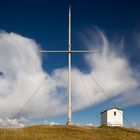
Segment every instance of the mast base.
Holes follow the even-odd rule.
[[[66,125],[69,125],[67,126],[72,125],[73,125],[72,121],[70,120],[69,119],[67,123],[66,121]]]

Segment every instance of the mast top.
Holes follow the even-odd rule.
[[[69,4],[69,43],[68,41],[69,52],[71,49],[71,6]]]
[[[69,10],[71,10],[71,5],[69,3]]]

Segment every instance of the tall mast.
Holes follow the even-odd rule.
[[[67,125],[72,125],[72,102],[71,87],[71,53],[97,53],[101,51],[97,50],[71,50],[72,45],[71,44],[71,6],[69,6],[69,20],[68,35],[69,36],[68,39],[69,39],[68,44],[68,50],[42,50],[39,52],[46,53],[68,53],[68,118]]]
[[[69,30],[68,28],[69,34],[68,49],[69,49],[68,52],[68,120],[67,125],[71,125],[72,123],[72,102],[71,104],[72,100],[71,102],[72,97],[71,92],[71,8],[69,5]]]

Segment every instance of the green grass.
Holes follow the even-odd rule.
[[[38,126],[32,126],[23,128],[13,129],[0,129],[0,140],[140,140],[140,131],[134,129],[130,129],[114,127],[115,128],[107,127],[94,128],[88,127],[83,127],[69,126],[71,127],[63,126],[45,126],[42,125]]]

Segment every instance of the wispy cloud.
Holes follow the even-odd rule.
[[[14,33],[0,32],[0,72],[2,76],[0,76],[0,114],[1,118],[9,117],[13,117],[20,108],[24,105],[44,79],[47,77],[47,80],[34,97],[31,101],[24,109],[21,115],[26,117],[33,118],[40,118],[45,117],[54,116],[66,113],[67,109],[67,69],[65,68],[55,69],[51,75],[42,69],[42,60],[38,53],[40,48],[40,46],[33,40]],[[79,110],[106,100],[106,98],[95,83],[91,77],[92,75],[100,84],[104,90],[108,92],[108,96],[113,97],[121,95],[118,101],[124,100],[128,98],[132,99],[133,95],[129,93],[132,93],[137,89],[139,85],[132,68],[130,67],[128,59],[121,54],[118,55],[118,53],[115,48],[120,45],[123,45],[122,42],[116,43],[108,40],[102,31],[98,30],[99,31],[95,33],[90,30],[90,38],[84,38],[87,48],[93,48],[97,47],[102,49],[102,53],[91,55],[85,55],[85,61],[90,68],[90,72],[85,74],[77,68],[72,69],[72,84],[73,106],[73,110]],[[137,91],[136,96],[137,94],[137,99],[134,98],[132,102],[134,104],[140,102],[140,95]],[[64,73],[60,76],[60,73]],[[129,105],[129,102],[126,103]]]

